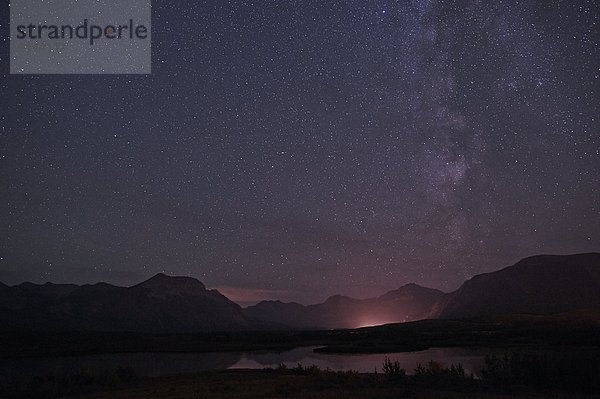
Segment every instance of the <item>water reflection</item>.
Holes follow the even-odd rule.
[[[72,374],[83,370],[92,373],[101,373],[123,367],[130,368],[139,376],[152,377],[175,374],[191,373],[206,370],[245,368],[260,369],[267,367],[276,367],[281,363],[293,368],[299,363],[305,366],[315,365],[333,370],[355,370],[361,372],[381,371],[381,366],[386,356],[399,362],[401,366],[410,373],[419,363],[424,364],[432,360],[448,365],[461,363],[467,372],[477,374],[483,363],[484,353],[480,350],[474,350],[454,348],[437,348],[419,352],[353,355],[321,354],[313,351],[314,347],[303,347],[281,353],[261,352],[236,353],[232,352],[194,353],[144,353],[45,358],[3,359],[0,363],[0,382],[30,379],[37,376],[47,376],[51,374]]]
[[[294,367],[299,363],[305,366],[315,365],[323,369],[328,368],[332,370],[355,370],[361,372],[371,372],[380,371],[385,358],[387,357],[394,361],[398,361],[403,368],[410,374],[419,364],[425,364],[432,360],[445,365],[462,364],[466,372],[478,375],[484,363],[485,354],[482,350],[459,348],[434,348],[417,352],[406,352],[379,354],[325,354],[314,352],[314,347],[304,347],[281,353],[264,353],[256,352],[244,353],[241,359],[229,368],[255,368],[276,367],[280,364],[284,364],[289,367]]]

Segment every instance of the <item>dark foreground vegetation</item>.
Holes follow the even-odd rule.
[[[336,353],[379,353],[423,350],[432,347],[468,347],[493,349],[493,353],[507,353],[488,357],[478,379],[466,374],[461,365],[444,367],[436,363],[423,365],[414,370],[404,370],[391,358],[375,373],[337,372],[310,367],[280,368],[273,370],[229,370],[202,372],[197,374],[155,378],[143,378],[126,369],[98,373],[83,371],[71,374],[56,374],[49,370],[42,375],[21,376],[18,382],[0,378],[0,398],[52,398],[87,395],[92,398],[261,398],[265,397],[306,398],[435,398],[574,397],[600,397],[600,323],[594,320],[563,320],[559,317],[519,316],[499,319],[451,321],[447,320],[429,320],[353,330],[245,332],[164,335],[128,333],[4,333],[0,335],[0,360],[12,358],[145,352],[234,352],[260,350],[282,351],[301,346],[320,346],[320,351]]]
[[[275,369],[210,371],[196,374],[148,379],[138,378],[129,370],[123,369],[97,374],[82,371],[71,375],[50,375],[34,377],[26,383],[3,387],[0,396],[4,398],[53,398],[66,397],[105,398],[216,398],[341,398],[507,398],[512,397],[527,398],[542,397],[595,398],[600,397],[600,353],[579,352],[569,354],[511,353],[500,356],[487,356],[480,380],[467,373],[460,364],[447,366],[434,362],[419,366],[408,374],[394,359],[386,359],[379,373],[359,373],[352,371],[333,371],[312,366],[299,365],[292,368],[281,365]]]

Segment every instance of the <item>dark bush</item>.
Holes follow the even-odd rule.
[[[519,386],[556,390],[562,390],[575,392],[594,393],[600,392],[600,353],[574,352],[572,353],[555,353],[551,354],[527,353],[512,353],[501,356],[487,356],[485,360],[485,366],[482,372],[482,378],[493,387],[508,389]]]
[[[71,373],[53,373],[32,377],[30,380],[12,384],[10,387],[2,387],[0,390],[0,397],[13,398],[54,398],[90,392],[100,389],[113,388],[119,387],[134,381],[137,377],[132,369],[123,368],[98,372],[87,370],[81,370]]]
[[[391,361],[389,358],[385,357],[384,362],[382,368],[384,374],[387,379],[392,380],[403,380],[406,378],[406,374],[405,370],[400,367],[400,363],[397,361]]]
[[[447,367],[437,362],[431,361],[424,366],[420,364],[417,367],[414,371],[413,379],[416,384],[429,387],[448,389],[456,389],[460,390],[472,387],[474,383],[474,379],[473,375],[467,375],[462,365],[460,364],[454,365],[454,364]]]

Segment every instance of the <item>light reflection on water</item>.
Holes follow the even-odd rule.
[[[234,369],[244,368],[261,369],[267,367],[277,367],[280,363],[293,368],[300,362],[303,366],[316,365],[323,369],[328,368],[332,370],[355,370],[361,372],[381,371],[385,356],[396,361],[410,374],[419,363],[424,364],[432,360],[447,365],[461,363],[467,372],[477,375],[487,351],[458,348],[438,348],[417,352],[377,354],[324,354],[313,352],[314,347],[302,347],[281,353],[265,352],[248,352],[244,353],[228,352],[196,353],[143,353],[44,358],[4,359],[0,362],[0,382],[19,380],[28,380],[37,376],[46,376],[52,374],[71,374],[82,370],[94,373],[114,370],[123,367],[133,370],[137,375],[146,377],[190,373],[205,370]]]
[[[276,368],[280,363],[293,368],[299,364],[306,366],[315,365],[323,369],[329,368],[336,371],[351,370],[366,372],[382,371],[382,365],[386,357],[393,361],[398,361],[401,367],[410,374],[419,364],[424,365],[432,360],[447,366],[461,363],[466,372],[478,375],[483,365],[485,356],[489,352],[476,349],[454,348],[432,348],[427,350],[415,352],[405,352],[378,354],[326,354],[314,352],[314,347],[303,347],[282,353],[262,353],[252,352],[243,354],[240,360],[228,368],[242,368],[261,369],[267,367]]]

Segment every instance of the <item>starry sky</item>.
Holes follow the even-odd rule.
[[[158,272],[195,277],[244,304],[271,297],[313,304],[337,293],[360,297],[374,296],[412,282],[450,292],[472,275],[505,267],[526,256],[544,253],[560,254],[600,250],[600,3],[595,1],[363,0],[290,0],[284,1],[152,0],[152,75],[9,75],[8,4],[1,4],[0,30],[0,281],[13,285],[22,281],[135,284]]]

